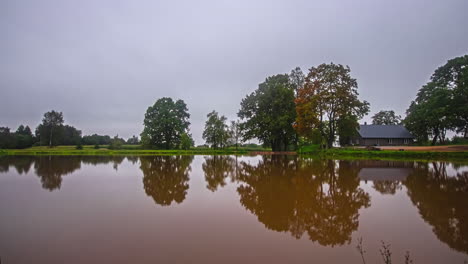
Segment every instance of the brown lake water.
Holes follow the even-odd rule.
[[[414,263],[464,263],[468,258],[468,164],[360,160],[348,161],[302,158],[295,156],[157,156],[135,157],[0,157],[0,256],[2,264],[17,263],[363,263],[356,249],[357,239],[362,237],[367,263],[382,263],[379,251],[382,240],[391,245],[393,263],[404,263],[405,252],[409,251]]]

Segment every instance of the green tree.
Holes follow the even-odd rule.
[[[227,144],[230,137],[228,127],[226,123],[227,118],[223,115],[221,116],[214,110],[208,114],[207,117],[208,118],[205,124],[204,132],[203,133],[202,138],[206,140],[206,143],[211,145],[211,147],[215,149],[220,148],[224,148]]]
[[[177,148],[180,144],[182,134],[187,133],[190,125],[189,119],[190,115],[188,112],[187,106],[183,100],[177,100],[175,103],[172,98],[165,97],[156,101],[154,105],[149,107],[146,112],[144,122],[144,129],[141,135],[141,139],[144,146],[152,148],[157,148],[168,149]]]
[[[138,136],[137,138],[134,134],[133,137],[129,138],[126,143],[132,145],[138,145],[140,142],[138,138]]]
[[[348,134],[355,130],[357,126],[357,120],[363,117],[369,110],[369,102],[358,100],[357,81],[350,74],[350,67],[332,63],[330,64],[322,64],[317,67],[312,67],[307,75],[304,86],[299,90],[296,102],[297,119],[296,120],[296,130],[300,135],[308,137],[313,129],[318,129],[324,141],[326,141],[328,147],[332,147],[335,141],[338,130],[340,130],[342,135]],[[355,122],[344,122],[344,119],[351,120],[355,120]]]
[[[40,140],[43,145],[47,145],[50,147],[58,145],[59,141],[63,134],[63,126],[64,120],[62,112],[58,112],[53,110],[52,111],[46,112],[43,117],[42,122],[38,127],[37,131],[40,136]]]
[[[444,143],[446,132],[454,127],[455,120],[450,107],[452,99],[452,92],[444,87],[439,86],[433,82],[429,82],[420,89],[415,100],[411,104],[407,111],[407,115],[404,121],[405,125],[413,135],[417,138],[418,142],[425,142],[432,136],[432,145],[436,144],[437,141]]]
[[[236,147],[236,150],[238,150],[239,143],[242,141],[241,129],[239,120],[235,120],[237,121],[231,121],[230,128],[229,127],[230,133],[230,143]]]
[[[419,142],[424,142],[432,138],[432,145],[436,144],[437,142],[444,143],[447,131],[463,132],[465,138],[468,137],[468,55],[449,60],[445,65],[436,69],[429,82],[420,89],[415,99],[407,110],[407,116],[404,121],[405,125],[417,138]]]
[[[435,70],[435,71],[430,80],[435,83],[437,87],[442,87],[452,92],[452,99],[447,106],[449,109],[454,123],[453,124],[457,132],[463,132],[465,138],[468,138],[468,55],[464,55],[450,60],[444,65]]]
[[[24,149],[22,148],[27,148],[32,146],[34,142],[34,138],[32,134],[31,129],[27,126],[20,125],[16,131],[14,137],[15,135],[15,141],[16,145],[15,148]]]
[[[396,113],[392,110],[381,110],[373,116],[372,117],[372,124],[377,125],[396,125],[400,124],[402,120],[401,116],[394,114]]]
[[[353,137],[357,136],[359,127],[358,120],[357,116],[350,114],[352,115],[344,115],[340,118],[338,119],[337,124],[337,133],[339,141],[340,146],[342,146],[349,145]]]
[[[123,144],[126,142],[122,139],[117,136],[119,135],[117,135],[112,139],[111,140],[108,148],[111,149],[115,150],[116,149],[121,149]]]
[[[15,137],[10,132],[10,128],[6,127],[0,127],[0,148],[7,149],[15,148],[16,146]]]
[[[94,135],[89,135],[83,136],[82,141],[84,145],[109,145],[111,141],[111,137],[107,135],[102,135],[92,134]]]
[[[181,137],[181,143],[180,148],[184,150],[188,150],[192,147],[194,146],[194,141],[191,135],[192,134],[183,133]]]
[[[287,74],[279,74],[267,78],[264,83],[260,83],[258,89],[243,99],[241,103],[241,108],[237,115],[242,120],[241,127],[243,139],[246,140],[257,138],[265,145],[270,145],[273,151],[284,151],[295,140],[295,132],[293,126],[296,115],[294,101],[294,91]]]
[[[74,127],[69,125],[64,125],[63,128],[62,137],[59,142],[60,145],[76,145],[80,143],[81,143],[82,137],[81,139],[81,134],[82,132]]]
[[[295,67],[297,68],[293,69],[289,75],[289,80],[294,90],[296,95],[297,95],[299,88],[300,90],[303,86],[305,81],[305,76],[300,67]]]

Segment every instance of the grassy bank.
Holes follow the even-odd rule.
[[[83,146],[83,149],[79,150],[74,146],[58,146],[53,148],[43,147],[35,147],[24,149],[16,149],[0,150],[0,155],[78,155],[108,156],[115,155],[217,155],[240,154],[247,154],[254,151],[269,151],[268,149],[248,148],[240,148],[237,150],[234,148],[228,148],[220,150],[216,150],[208,148],[195,148],[188,150],[152,150],[142,149],[137,146],[125,146],[121,149],[113,150],[108,149],[107,146],[103,146],[96,150],[93,146]]]
[[[462,161],[468,162],[468,151],[439,152],[437,151],[409,151],[387,150],[373,150],[350,148],[337,148],[322,150],[317,146],[304,146],[298,152],[299,154],[305,156],[316,156],[325,158],[340,159],[371,159],[406,160],[417,160],[426,161],[439,160]]]
[[[139,146],[126,146],[122,149],[116,150],[110,150],[105,146],[101,146],[98,150],[91,146],[83,146],[83,150],[78,150],[73,146],[58,146],[53,148],[43,147],[35,147],[24,149],[0,150],[0,155],[64,155],[62,156],[73,155],[106,156],[121,155],[216,155],[245,155],[251,153],[269,153],[270,149],[256,148],[240,148],[237,150],[234,148],[228,148],[220,150],[215,150],[207,148],[193,148],[189,150],[148,150],[139,148]],[[297,153],[302,156],[338,159],[375,159],[398,160],[413,160],[430,161],[434,160],[463,161],[468,162],[468,151],[441,152],[433,151],[420,151],[372,150],[349,148],[338,148],[322,150],[315,144],[310,146],[304,146],[299,149]]]

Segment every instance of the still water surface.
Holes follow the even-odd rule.
[[[360,254],[356,251],[357,239],[363,237],[367,263],[382,263],[379,251],[382,239],[391,245],[394,263],[403,263],[405,251],[409,251],[415,263],[464,263],[468,258],[468,166],[462,164],[358,160],[360,161],[317,160],[292,156],[256,156],[252,157],[212,156],[83,157],[0,157],[0,263],[294,263],[361,263]]]

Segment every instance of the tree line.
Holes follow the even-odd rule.
[[[226,117],[214,110],[207,114],[207,118],[202,136],[208,146],[217,149],[235,146],[237,148],[241,143],[251,139],[256,139],[274,151],[294,150],[301,144],[318,144],[329,149],[335,144],[348,145],[352,137],[356,136],[359,125],[358,121],[369,113],[370,103],[359,99],[357,80],[351,76],[350,67],[331,63],[311,67],[306,75],[298,66],[288,74],[277,74],[266,78],[257,89],[242,99],[236,120],[228,121]],[[16,132],[12,132],[7,128],[0,128],[0,148],[22,148],[37,144],[46,146],[67,145],[107,145],[111,148],[119,148],[123,144],[141,144],[144,148],[161,149],[188,149],[194,146],[194,141],[190,132],[190,115],[186,103],[182,100],[174,100],[168,97],[162,97],[147,109],[144,118],[144,128],[141,134],[141,143],[136,135],[126,141],[118,137],[101,136],[96,134],[82,137],[80,131],[70,125],[64,125],[62,112],[52,111],[45,113],[41,124],[37,127],[34,136],[29,127],[20,126]],[[416,98],[408,108],[404,119],[392,110],[382,110],[372,116],[373,124],[384,125],[405,125],[421,144],[431,140],[432,144],[446,143],[446,132],[451,131],[464,134],[464,138],[468,138],[468,54],[451,60],[435,71],[429,82],[420,89]]]
[[[34,133],[32,131],[29,126],[20,125],[14,133],[7,127],[0,127],[0,148],[7,149],[22,149],[34,146],[45,146],[52,147],[60,145],[76,145],[78,149],[83,145],[94,145],[96,149],[101,145],[107,145],[111,148],[117,148],[124,144],[136,145],[140,144],[139,138],[134,136],[126,140],[117,136],[113,137],[106,135],[100,135],[96,134],[83,136],[81,131],[70,125],[65,124],[63,114],[64,113],[52,110],[43,115],[42,123],[37,126]]]

